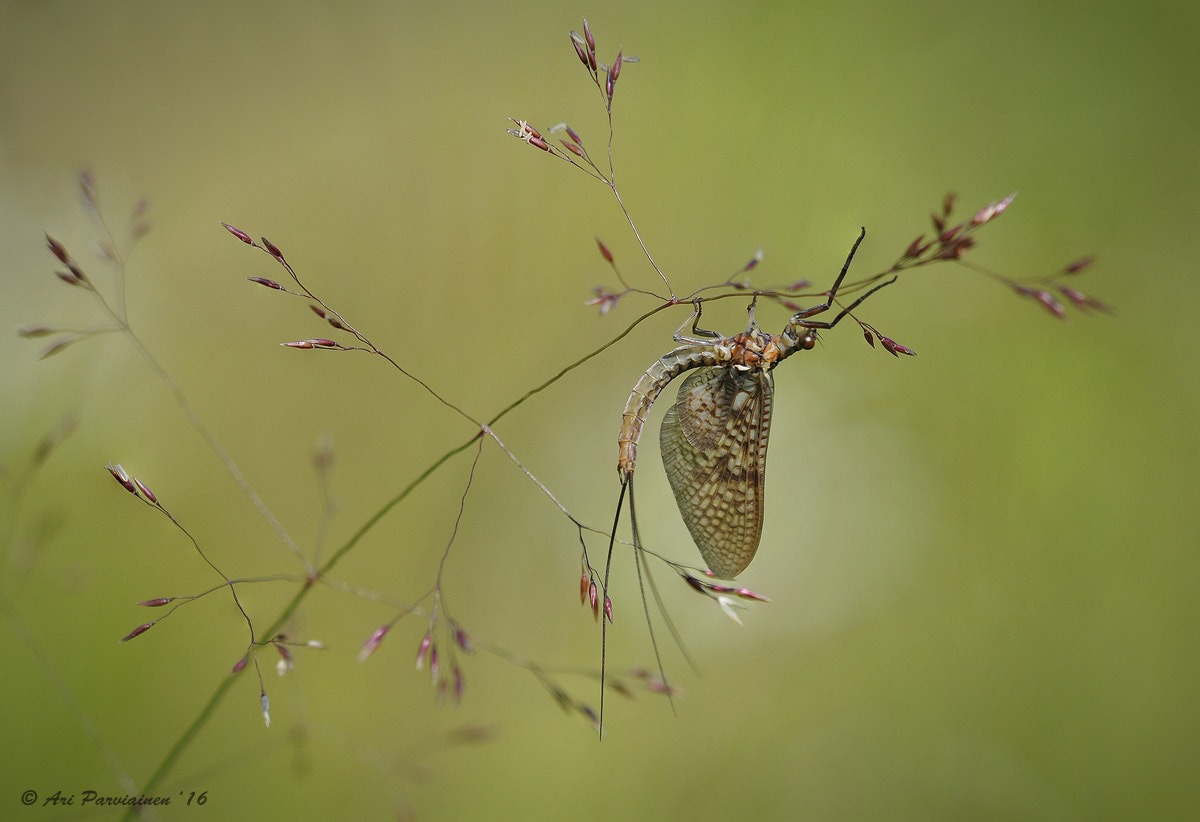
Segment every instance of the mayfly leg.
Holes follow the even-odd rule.
[[[693,314],[673,333],[673,338],[676,342],[705,344],[715,339],[719,339],[721,335],[717,332],[699,328],[698,323],[701,317],[703,300],[698,298],[693,301]],[[684,335],[683,331],[690,323],[693,336]]]
[[[874,286],[840,311],[832,321],[815,321],[810,318],[830,310],[835,304],[837,293],[848,271],[857,250],[865,237],[865,228],[864,226],[852,247],[841,270],[832,287],[827,293],[827,299],[824,303],[800,312],[793,317],[792,325],[813,329],[831,329],[868,298],[880,290],[896,281],[896,276]]]

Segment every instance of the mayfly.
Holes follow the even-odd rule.
[[[698,328],[701,304],[698,300],[693,315],[673,335],[681,345],[658,359],[640,378],[626,403],[620,428],[618,470],[623,485],[617,515],[628,491],[635,552],[641,548],[633,501],[633,483],[640,435],[651,407],[665,387],[682,372],[698,369],[681,384],[676,402],[666,412],[660,428],[660,453],[679,511],[712,575],[730,580],[746,568],[757,552],[762,530],[766,455],[773,408],[773,368],[795,352],[813,349],[819,330],[832,328],[872,294],[895,280],[888,280],[867,291],[829,321],[811,319],[835,307],[838,290],[866,233],[862,230],[823,303],[794,314],[778,336],[761,331],[755,320],[756,300],[750,303],[747,331],[726,338]],[[693,337],[682,333],[690,321]]]

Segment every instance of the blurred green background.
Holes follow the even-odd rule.
[[[594,284],[616,282],[592,244],[600,235],[636,284],[655,282],[607,189],[505,135],[508,116],[572,124],[594,151],[607,136],[599,102],[566,37],[587,14],[603,57],[639,55],[617,84],[615,149],[622,192],[651,250],[682,292],[721,279],[763,246],[756,282],[830,281],[861,224],[870,231],[854,266],[861,275],[887,266],[919,231],[947,189],[960,192],[963,213],[1018,190],[1015,206],[982,234],[976,261],[1012,275],[1042,275],[1087,252],[1099,261],[1076,285],[1116,306],[1116,315],[1059,320],[963,268],[928,269],[873,299],[863,316],[922,356],[898,362],[841,327],[779,369],[763,548],[740,582],[774,598],[737,625],[660,571],[665,597],[700,670],[695,675],[660,630],[666,668],[683,691],[674,714],[660,697],[610,698],[602,744],[578,715],[565,716],[527,671],[484,652],[464,659],[464,704],[439,708],[427,677],[411,670],[424,622],[403,619],[366,665],[353,662],[361,641],[395,612],[382,603],[323,588],[307,599],[287,630],[330,649],[297,652],[297,670],[279,680],[262,654],[274,724],[264,729],[253,672],[242,675],[157,794],[208,791],[208,807],[164,812],[162,818],[337,818],[516,819],[1192,819],[1200,815],[1196,580],[1200,569],[1196,228],[1200,221],[1200,13],[1192,3],[615,3],[588,8],[574,3],[0,3],[0,326],[100,324],[96,304],[54,278],[43,231],[64,242],[104,290],[116,279],[90,252],[98,232],[78,202],[78,171],[93,168],[109,224],[120,237],[140,196],[149,195],[154,228],[129,261],[126,296],[133,325],[305,552],[318,542],[320,499],[309,461],[322,436],[336,444],[331,488],[338,505],[323,556],[472,428],[374,358],[288,351],[275,343],[331,333],[298,302],[245,281],[283,272],[219,228],[222,220],[277,242],[310,285],[398,360],[452,401],[483,419],[617,332],[649,303],[625,302],[605,318],[583,304]],[[0,357],[0,458],[6,471],[0,731],[10,754],[0,777],[0,816],[50,818],[19,804],[22,790],[119,793],[118,773],[144,782],[243,652],[247,629],[224,594],[200,600],[128,645],[116,641],[149,615],[138,600],[195,593],[219,581],[164,518],[137,504],[103,470],[111,459],[146,481],[230,576],[301,573],[124,338],[108,334],[38,362],[45,341],[10,338]],[[497,448],[485,448],[446,569],[446,604],[473,636],[549,667],[596,668],[600,634],[576,598],[579,544],[571,526]],[[665,313],[507,418],[497,432],[584,522],[604,528],[616,499],[615,435],[626,394],[686,314]],[[470,460],[460,456],[390,514],[336,570],[336,579],[409,602],[429,589],[453,525]],[[638,486],[645,541],[682,562],[699,561],[670,499],[650,435]],[[610,666],[653,664],[627,552],[618,556]],[[297,588],[282,582],[241,588],[246,607],[264,629]],[[72,412],[80,424],[30,482],[20,479],[40,439]],[[740,331],[745,306],[728,301],[707,326]],[[594,704],[595,681],[563,673],[556,681]],[[786,315],[767,310],[759,320],[777,332]]]

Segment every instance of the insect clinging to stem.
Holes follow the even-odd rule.
[[[640,435],[651,407],[668,384],[685,371],[696,370],[681,384],[676,402],[667,410],[660,428],[660,452],[680,513],[712,575],[732,580],[753,561],[761,537],[767,447],[773,408],[773,368],[792,354],[814,348],[818,331],[832,328],[870,296],[893,281],[894,277],[871,288],[829,321],[812,319],[836,306],[837,292],[866,233],[862,230],[823,303],[795,313],[778,336],[761,331],[755,319],[757,295],[750,301],[747,331],[725,338],[698,327],[702,303],[696,300],[694,314],[672,335],[681,345],[658,359],[639,379],[626,403],[620,428],[618,468],[623,496],[628,491],[635,551],[641,549],[633,500],[633,483]],[[693,336],[681,333],[690,322]]]

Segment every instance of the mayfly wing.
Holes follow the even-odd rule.
[[[711,572],[729,580],[742,571],[753,559],[761,537],[766,454],[773,398],[772,375],[760,369],[740,369],[733,367],[714,367],[698,370],[682,383],[676,403],[665,413],[660,432],[660,452],[680,513]]]

